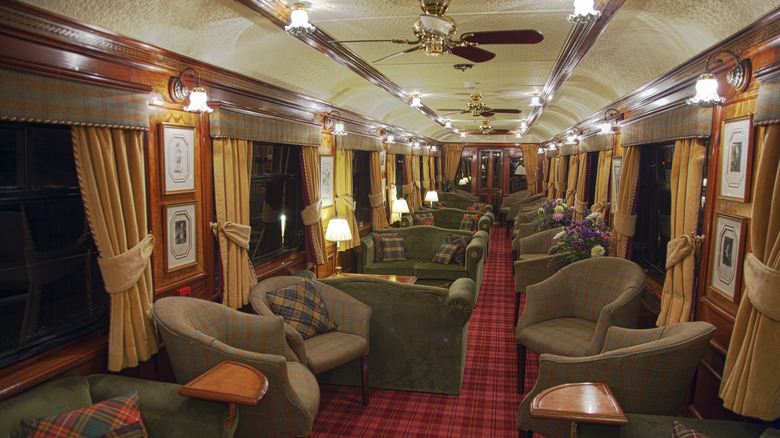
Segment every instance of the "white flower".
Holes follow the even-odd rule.
[[[554,236],[553,240],[558,240],[565,236],[566,232],[565,231],[561,231]]]
[[[560,205],[557,205],[554,209],[555,212],[558,213],[563,213],[564,211],[564,207]]]
[[[600,217],[602,215],[598,212],[593,212],[586,217],[587,220],[591,220],[592,221]]]
[[[556,204],[560,204],[559,205],[564,203],[564,200],[561,198],[557,198],[555,201]]]
[[[594,258],[603,256],[605,254],[605,250],[603,246],[599,245],[595,245],[591,250],[591,257],[595,257]]]
[[[544,213],[544,211],[545,211],[543,207],[540,207],[538,210],[539,213]]]

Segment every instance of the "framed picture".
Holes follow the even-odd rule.
[[[319,159],[321,160],[320,189],[320,195],[322,202],[322,207],[326,207],[334,205],[333,196],[333,165],[334,161],[332,156],[323,156]]]
[[[160,148],[161,152],[162,186],[164,195],[189,192],[195,192],[194,163],[194,127],[183,126],[166,123],[161,123],[160,128],[160,136],[162,144]]]
[[[752,166],[752,115],[724,120],[721,131],[720,168],[720,182],[719,197],[744,202],[748,202],[750,195],[751,172]]]
[[[384,172],[386,168],[386,151],[382,150],[384,151],[380,151],[379,157],[380,161],[380,169]]]
[[[611,183],[610,187],[611,211],[613,213],[617,212],[618,205],[618,201],[619,187],[622,169],[622,156],[613,156],[611,159]]]
[[[742,217],[734,216],[716,212],[715,217],[714,251],[712,255],[711,284],[712,288],[734,302],[738,302],[741,280],[742,269],[741,262],[744,251],[747,219]]]
[[[196,232],[197,228],[196,201],[179,203],[169,203],[164,206],[165,228],[165,246],[166,260],[165,265],[166,273],[197,264],[197,239]]]

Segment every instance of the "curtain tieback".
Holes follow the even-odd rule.
[[[420,187],[421,189],[421,182],[419,180],[415,180],[414,183],[419,191]]]
[[[681,235],[676,238],[669,241],[667,245],[667,254],[666,269],[668,270],[688,256],[692,251],[696,254],[704,237],[691,233]]]
[[[410,184],[403,184],[402,186],[404,194],[410,194],[413,190],[414,184],[412,183],[408,183]]]
[[[133,247],[127,251],[114,257],[105,258],[101,256],[98,259],[98,264],[102,274],[106,291],[110,294],[120,293],[130,289],[136,284],[143,274],[154,249],[155,239],[153,235],[147,234],[144,238]]]
[[[370,194],[368,195],[369,201],[370,206],[373,208],[377,208],[382,206],[384,202],[384,198],[383,193],[379,193],[377,194]]]
[[[637,215],[632,215],[624,213],[615,212],[614,217],[614,230],[618,233],[626,237],[630,237],[634,236],[636,228]]]
[[[321,219],[322,201],[318,199],[318,201],[309,205],[305,207],[301,213],[302,220],[305,226],[311,226],[317,223]]]
[[[566,192],[566,196],[568,199],[568,197],[576,195],[576,189],[567,189]]]
[[[576,212],[582,215],[582,214],[586,213],[588,205],[586,201],[580,201],[579,199],[575,199],[575,203],[574,207]]]
[[[210,222],[209,225],[216,238],[220,232],[233,242],[244,250],[248,250],[251,234],[251,226],[228,221],[229,222]]]
[[[553,182],[548,182],[548,189],[554,189],[555,185],[555,183]]]
[[[607,212],[608,212],[610,206],[610,202],[604,202],[598,201],[592,205],[591,210],[593,212],[598,212],[602,213],[602,217],[605,217]]]
[[[771,268],[763,263],[751,252],[745,257],[744,268],[744,279],[748,297],[754,308],[763,314],[776,321],[780,321],[780,271]]]
[[[354,211],[355,207],[355,202],[352,196],[347,194],[345,194],[337,196],[337,199],[341,201],[345,206],[345,207],[351,211]]]
[[[436,177],[436,181],[441,182],[442,180],[442,176],[438,175]]]
[[[565,183],[561,182],[556,182],[555,184],[556,190],[560,192],[564,192],[567,190],[567,186]]]

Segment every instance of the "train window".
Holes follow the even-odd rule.
[[[404,155],[400,154],[395,154],[396,160],[396,199],[403,199],[404,195],[403,187],[404,181],[403,174],[404,176]]]
[[[369,199],[370,183],[370,152],[364,151],[359,151],[355,150],[353,156],[353,198],[355,202],[355,217],[358,224],[362,224],[371,220],[371,212]]]

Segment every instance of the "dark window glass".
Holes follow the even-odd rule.
[[[588,192],[588,208],[594,204],[595,204],[595,194],[597,182],[598,170],[599,152],[588,152],[588,167],[589,171]]]
[[[403,185],[405,182],[403,177],[404,173],[404,155],[400,154],[396,154],[396,199],[402,199],[404,194]]]
[[[472,183],[471,167],[472,157],[466,158],[461,158],[460,164],[455,179],[457,188],[466,191],[471,192],[471,181]]]
[[[527,178],[527,172],[524,165],[523,159],[514,159],[510,161],[510,174],[509,193],[513,193],[528,189]]]
[[[108,318],[108,300],[97,263],[97,252],[86,221],[75,168],[69,127],[15,123],[1,123],[0,128],[0,233],[0,314],[0,368],[46,350],[106,325]]]
[[[356,203],[355,216],[358,225],[370,221],[371,215],[369,199],[370,183],[370,168],[369,163],[370,157],[370,153],[366,151],[354,151],[353,160],[353,198]]]
[[[252,149],[252,166],[250,186],[250,225],[252,229],[250,238],[249,255],[254,265],[289,252],[296,252],[302,249],[304,238],[304,228],[301,216],[303,205],[300,159],[301,150],[299,146],[254,142]]]

